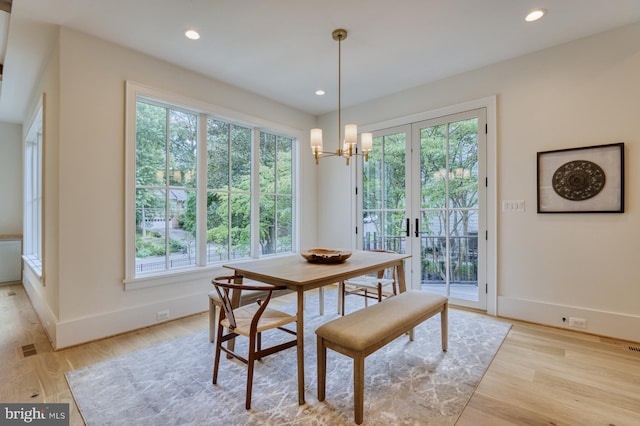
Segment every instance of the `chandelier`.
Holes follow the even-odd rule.
[[[343,29],[337,29],[332,32],[332,38],[338,42],[338,149],[334,152],[323,152],[322,129],[318,128],[311,129],[310,138],[311,148],[316,160],[316,164],[319,164],[319,158],[331,156],[342,156],[346,158],[346,163],[348,167],[350,157],[362,154],[357,151],[357,125],[353,124],[349,124],[345,125],[344,134],[344,140],[342,136],[341,121],[341,42],[347,38],[347,31]],[[361,150],[366,162],[368,160],[368,154],[372,148],[373,142],[371,133],[361,133]]]

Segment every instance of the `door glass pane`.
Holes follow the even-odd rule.
[[[363,201],[364,217],[367,218],[370,214],[367,212],[372,212],[381,208],[382,204],[382,153],[383,137],[374,138],[373,148],[369,153],[368,161],[364,162],[363,171]]]
[[[423,286],[428,285],[432,291],[438,288],[443,293],[445,288],[446,278],[446,249],[445,218],[443,209],[436,210],[422,210],[420,220],[420,241],[422,261],[421,262],[422,272],[421,281]]]
[[[477,118],[450,123],[449,138],[449,204],[451,208],[477,208],[478,204],[478,163]]]
[[[381,212],[372,211],[364,212],[363,223],[363,250],[369,250],[382,249],[382,238],[383,234],[382,229],[382,219]]]
[[[385,226],[386,244],[384,249],[393,251],[399,253],[404,253],[406,249],[405,244],[406,235],[405,230],[406,229],[405,222],[405,218],[406,214],[404,210],[399,211],[388,211],[385,215]]]
[[[478,238],[478,121],[476,117],[468,120],[453,121],[421,129],[421,221],[422,287],[455,298],[478,301],[477,253]]]
[[[405,157],[406,147],[406,135],[404,131],[374,138],[374,148],[369,154],[369,160],[363,166],[363,250],[385,249],[404,253],[406,249],[406,161]]]
[[[405,188],[406,184],[405,147],[405,137],[404,133],[400,133],[387,136],[384,139],[384,160],[383,174],[384,195],[383,200],[385,209],[402,209],[404,215],[406,191]],[[393,233],[397,232],[395,227]],[[402,222],[402,217],[399,221]]]
[[[478,243],[477,218],[477,210],[452,210],[449,216],[450,229],[449,236],[449,243],[451,256],[450,269],[451,296],[462,299],[473,300],[477,298],[478,273],[477,254]]]
[[[446,151],[446,125],[438,125],[423,129],[422,128],[420,133],[421,145],[420,153],[421,157],[421,168],[420,172],[421,184],[420,202],[423,209],[434,208],[444,208],[446,200],[446,178],[447,174],[446,169],[447,162]]]

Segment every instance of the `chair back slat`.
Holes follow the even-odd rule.
[[[236,324],[235,317],[233,311],[231,296],[231,290],[228,288],[224,288],[214,284],[214,286],[218,294],[221,301],[222,311],[222,315],[220,320],[227,318],[229,322],[230,326],[232,330],[236,328]]]
[[[221,300],[222,312],[221,320],[227,317],[231,330],[235,329],[237,325],[233,310],[234,308],[232,300],[234,291],[251,290],[264,291],[265,295],[264,300],[257,300],[260,307],[253,318],[251,328],[255,329],[262,314],[266,308],[272,295],[273,291],[285,289],[287,286],[279,286],[268,284],[253,285],[249,284],[243,284],[243,275],[233,275],[213,278],[212,282]]]

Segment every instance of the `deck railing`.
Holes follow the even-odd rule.
[[[460,284],[477,284],[478,263],[478,245],[477,234],[449,237],[450,268],[449,273],[449,282]],[[445,236],[421,235],[421,239],[422,279],[422,284],[437,283],[442,283],[446,281],[446,270],[447,240]],[[402,253],[406,252],[406,236],[388,236],[383,239],[373,234],[367,234],[364,239],[363,250],[385,249]]]

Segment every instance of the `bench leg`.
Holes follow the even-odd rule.
[[[447,351],[448,347],[448,303],[445,303],[444,307],[441,313],[441,331],[442,347],[443,351]]]
[[[326,383],[326,348],[324,345],[324,340],[318,336],[317,341],[317,375],[318,397],[319,401],[325,401]]]
[[[364,399],[364,356],[355,356],[354,359],[354,415],[356,424],[363,424]]]

